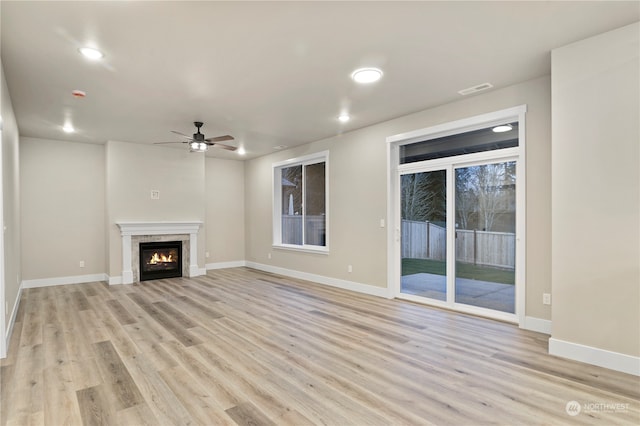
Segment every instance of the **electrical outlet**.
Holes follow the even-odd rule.
[[[208,251],[206,252],[205,253],[205,257],[208,258],[209,258],[210,254]]]
[[[85,266],[85,261],[81,260],[79,263],[79,267],[82,268],[86,267]]]
[[[348,265],[348,273],[352,273],[353,270],[352,265]]]
[[[268,253],[268,259],[271,259],[272,255],[271,257],[271,253]]]
[[[154,191],[152,188],[151,193],[151,199],[154,200],[159,200],[160,196],[160,191],[156,189]]]
[[[383,228],[385,227],[385,219],[380,219],[380,227]]]
[[[543,304],[546,305],[551,305],[551,294],[549,293],[543,293]]]

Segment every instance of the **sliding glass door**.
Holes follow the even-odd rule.
[[[388,235],[391,249],[389,253],[390,277],[396,297],[514,322],[524,321],[525,274],[524,270],[525,248],[524,234],[525,226],[524,115],[526,107],[517,107],[395,136],[389,137],[391,169],[391,219],[394,226]]]

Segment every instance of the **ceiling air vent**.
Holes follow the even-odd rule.
[[[489,89],[493,87],[493,85],[489,83],[483,83],[478,85],[458,91],[459,94],[463,96],[482,91]]]

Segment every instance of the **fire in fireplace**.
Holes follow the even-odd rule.
[[[148,242],[139,244],[140,262],[140,281],[165,278],[182,277],[182,241],[172,241],[170,242]]]

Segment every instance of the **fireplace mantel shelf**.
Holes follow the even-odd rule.
[[[122,284],[131,284],[134,280],[131,261],[132,257],[132,236],[185,234],[189,234],[189,276],[194,276],[201,275],[197,263],[198,256],[197,233],[204,222],[198,221],[165,221],[163,222],[115,222],[120,229],[122,240],[122,263],[123,267],[122,276]]]
[[[122,236],[129,235],[152,235],[175,234],[190,234],[197,233],[203,222],[199,221],[191,221],[187,222],[177,221],[163,221],[161,222],[118,222],[116,223],[120,229]]]

